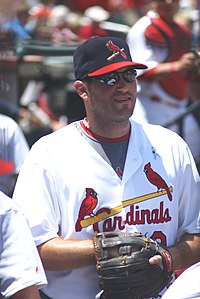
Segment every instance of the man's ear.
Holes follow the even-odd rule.
[[[78,80],[74,82],[74,86],[78,94],[83,100],[87,100],[88,98],[88,90],[86,84],[82,81]]]

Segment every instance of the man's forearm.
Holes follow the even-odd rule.
[[[39,246],[38,245],[38,250],[44,266],[45,270],[54,271],[60,271],[70,269],[78,268],[90,265],[95,263],[93,241],[91,240],[66,240],[59,238],[54,238]]]
[[[188,234],[185,234],[181,239],[175,246],[168,248],[172,255],[173,259],[173,267],[175,271],[181,269],[188,267],[193,264],[199,261],[200,261],[200,235],[196,234],[192,235]]]
[[[36,285],[31,285],[33,286],[30,286],[26,288],[19,291],[10,297],[12,299],[40,299],[40,296]]]

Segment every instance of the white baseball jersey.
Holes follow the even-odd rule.
[[[141,61],[148,66],[148,70],[137,70],[138,76],[138,90],[136,106],[132,118],[137,121],[149,122],[153,124],[165,125],[186,111],[186,107],[188,103],[188,95],[180,100],[175,95],[173,96],[164,90],[164,89],[158,80],[141,80],[140,76],[144,73],[153,69],[160,63],[167,62],[169,51],[168,47],[162,45],[158,46],[155,44],[150,46],[147,42],[145,36],[145,32],[147,28],[151,23],[151,17],[156,17],[150,12],[135,23],[128,33],[127,40],[133,61]],[[189,115],[184,118],[184,125],[183,129],[184,133],[184,139],[189,146],[196,161],[200,161],[200,129],[197,122],[192,115]],[[176,75],[166,77],[167,84],[173,87],[175,93],[178,92],[184,88],[183,84],[187,84],[187,80],[176,83]],[[177,125],[172,125],[169,129],[179,133],[179,129]]]
[[[162,298],[165,299],[191,299],[191,298],[195,299],[199,299],[200,297],[200,262],[197,263],[190,267],[182,273],[170,287],[166,292]]]
[[[9,174],[0,176],[0,191],[10,196],[12,193],[15,183],[15,179],[13,178],[13,174],[18,174],[23,162],[29,151],[29,147],[21,129],[17,123],[11,118],[5,115],[0,114],[0,159],[7,160],[14,164],[14,171]]]
[[[0,191],[0,233],[1,237],[0,246],[0,293],[4,298],[8,298],[17,292],[29,286],[36,285],[40,288],[47,284],[46,278],[36,247],[26,220],[19,209],[13,207],[13,201]]]
[[[87,141],[73,123],[57,131],[42,138],[33,145],[26,161],[22,167],[16,186],[13,199],[20,205],[28,219],[36,244],[41,244],[48,240],[59,236],[65,239],[92,239],[95,231],[139,231],[153,238],[157,239],[167,246],[174,245],[176,240],[186,233],[200,233],[200,226],[197,222],[199,207],[200,181],[196,166],[186,143],[175,133],[162,127],[148,124],[140,124],[131,120],[131,133],[123,175],[121,180],[114,170]],[[95,265],[86,267],[57,272],[46,271],[48,284],[43,290],[50,297],[56,299],[65,299],[67,293],[67,298],[74,299],[94,299],[99,290]],[[158,175],[162,177],[160,186],[154,185],[154,179]],[[84,209],[84,204],[88,199],[91,204],[91,211]]]

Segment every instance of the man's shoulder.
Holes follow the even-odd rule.
[[[143,138],[146,138],[150,140],[152,139],[154,140],[158,140],[158,142],[164,139],[164,140],[168,140],[172,142],[172,143],[177,142],[184,142],[183,140],[178,134],[171,130],[160,125],[152,124],[144,122],[137,122],[131,119],[130,119],[133,129],[134,132],[135,130],[135,134],[142,134],[139,136],[143,136]]]
[[[39,141],[44,140],[45,140],[45,142],[49,140],[50,141],[52,141],[56,139],[62,138],[64,136],[66,137],[71,135],[72,134],[77,131],[75,125],[74,126],[75,122],[71,123],[55,131],[40,138]]]
[[[11,124],[16,126],[17,124],[15,120],[9,116],[5,115],[1,113],[0,114],[0,125],[2,126],[6,125],[10,125]]]
[[[32,148],[35,149],[48,149],[48,151],[53,150],[58,150],[58,148],[69,148],[70,144],[71,144],[75,143],[78,138],[75,137],[80,135],[74,124],[75,123],[71,123],[62,128],[58,129],[58,130],[46,135],[42,137],[33,144]]]
[[[7,196],[2,192],[0,190],[0,216],[8,211],[12,209],[12,199]]]

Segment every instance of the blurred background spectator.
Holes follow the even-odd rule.
[[[29,151],[29,147],[24,135],[21,129],[17,123],[11,118],[5,115],[0,114],[0,159],[11,162],[13,165],[13,171],[7,174],[0,176],[0,191],[11,197],[13,192],[18,175],[21,167]]]
[[[51,11],[57,3],[57,1],[55,0],[42,0],[44,1],[39,1],[31,5],[29,3],[29,13],[31,17],[35,20],[36,20],[38,26],[40,26],[44,24],[46,24],[48,18],[51,12]]]
[[[107,0],[75,0],[76,1],[72,0],[67,1],[66,0],[62,1],[59,1],[63,4],[67,5],[71,10],[82,13],[83,14],[87,8],[94,6],[100,6],[105,9],[107,9]]]
[[[190,96],[191,82],[199,80],[200,76],[200,57],[193,52],[193,36],[188,28],[183,23],[181,24],[176,21],[176,17],[179,10],[180,0],[165,0],[163,1],[155,0],[151,2],[151,10],[134,24],[127,35],[127,39],[133,59],[138,60],[142,55],[144,63],[149,67],[143,72],[138,72],[138,101],[136,107],[143,108],[142,116],[146,117],[141,120],[164,126],[171,121],[185,112],[190,102]],[[180,131],[179,122],[168,127],[182,136],[188,144],[197,162],[200,163],[200,127],[194,115],[190,114],[184,118],[184,120]],[[133,118],[138,118],[140,114],[140,110],[135,108]]]
[[[49,27],[50,34],[51,36],[50,38],[53,43],[53,45],[58,45],[62,46],[62,45],[67,43],[68,45],[71,43],[80,41],[78,35],[71,30],[70,25],[68,22],[68,17],[70,17],[71,12],[69,8],[67,6],[63,5],[56,5],[51,11],[47,19],[47,27]]]
[[[83,40],[88,39],[95,36],[104,36],[108,35],[107,31],[99,26],[104,21],[108,19],[110,15],[109,12],[100,6],[91,6],[93,7],[88,7],[84,12],[84,17],[78,33],[80,40]]]
[[[13,40],[14,41],[19,38],[22,39],[27,39],[32,38],[32,37],[34,33],[34,28],[28,23],[29,17],[29,8],[27,5],[21,4],[16,7],[15,16],[10,20],[1,25],[1,30],[4,31],[9,32],[11,35],[11,37]]]
[[[147,12],[149,4],[149,0],[133,0],[135,1],[129,0],[108,0],[107,3],[107,8],[110,13],[110,17],[108,20],[112,22],[123,24],[130,26],[131,26],[142,16]]]

